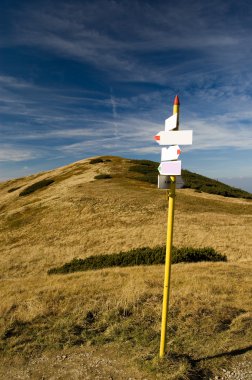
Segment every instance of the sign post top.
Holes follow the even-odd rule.
[[[178,95],[177,94],[174,100],[174,105],[180,105],[180,103]]]

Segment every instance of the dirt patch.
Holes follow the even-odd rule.
[[[73,350],[64,350],[59,353],[47,353],[37,358],[33,358],[27,362],[23,359],[17,357],[12,360],[5,359],[4,365],[0,370],[0,377],[4,380],[14,380],[18,379],[23,380],[29,379],[36,380],[61,380],[65,379],[70,380],[103,380],[149,380],[154,378],[140,373],[137,369],[130,366],[127,362],[120,358],[117,352],[108,347],[105,354],[98,348],[83,347]]]

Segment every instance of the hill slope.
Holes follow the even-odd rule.
[[[204,192],[212,194],[221,195],[228,197],[252,199],[252,194],[246,191],[239,189],[233,187],[225,184],[219,181],[182,169],[182,178],[184,183],[183,188],[189,188],[197,190],[199,192]],[[148,182],[153,184],[157,184],[158,169],[159,163],[147,160],[132,160],[131,162],[136,165],[130,166],[129,171],[132,172],[140,173],[140,176],[136,177],[139,180]]]
[[[102,159],[88,159],[51,171],[16,180],[8,181],[0,185],[0,199],[2,252],[1,261],[5,268],[2,276],[6,277],[6,264],[11,274],[20,276],[20,273],[36,273],[75,257],[83,258],[93,254],[112,253],[143,246],[152,246],[165,244],[167,203],[164,191],[158,190],[157,186],[137,180],[140,174],[130,170],[135,167],[135,162],[117,157],[106,157]],[[243,199],[228,199],[218,196],[196,192],[190,189],[177,190],[174,241],[175,246],[193,246],[197,247],[210,246],[227,255],[229,260],[246,260],[250,253],[251,237],[249,228],[251,221],[249,213],[251,209],[251,202]],[[24,196],[19,195],[35,184],[43,184],[45,180],[55,181]],[[98,174],[108,174],[113,178],[103,179],[94,179]]]
[[[23,353],[38,355],[46,350],[59,350],[89,344],[97,345],[106,352],[121,351],[122,357],[127,356],[131,366],[135,366],[135,358],[140,365],[142,375],[151,380],[151,371],[146,374],[147,366],[155,373],[153,378],[164,377],[167,367],[163,364],[157,364],[154,354],[158,352],[163,280],[163,266],[109,269],[93,272],[53,277],[46,274],[48,269],[61,265],[75,257],[84,258],[93,255],[113,253],[139,247],[165,244],[167,204],[165,193],[152,184],[138,180],[140,173],[130,170],[137,163],[118,157],[103,157],[83,160],[59,169],[0,184],[0,238],[1,288],[0,325],[1,347],[5,355]],[[174,245],[178,247],[189,246],[198,247],[211,246],[221,253],[227,255],[228,263],[179,264],[174,266],[169,331],[169,342],[175,355],[167,359],[175,377],[201,371],[194,360],[223,353],[234,350],[249,347],[249,312],[251,304],[248,287],[250,258],[252,243],[252,201],[196,192],[191,189],[177,190],[175,217]],[[215,373],[223,362],[218,356],[204,366]],[[106,179],[94,179],[98,175],[106,175]],[[144,361],[149,354],[153,359]],[[27,188],[26,194],[19,196]]]

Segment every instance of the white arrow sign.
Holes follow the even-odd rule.
[[[169,161],[167,162],[161,162],[158,168],[160,174],[163,175],[181,175],[181,161]]]
[[[172,116],[165,120],[165,131],[167,131],[175,129],[177,126],[178,119],[178,115],[177,113],[173,115]]]
[[[178,144],[183,145],[191,145],[192,143],[192,130],[185,130],[181,131],[161,131],[154,137],[156,141],[157,141],[159,145],[174,145]]]
[[[181,151],[178,145],[174,145],[167,148],[166,147],[162,148],[161,153],[161,161],[164,161],[177,160],[181,152]]]

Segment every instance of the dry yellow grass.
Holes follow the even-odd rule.
[[[94,254],[109,253],[147,245],[152,246],[165,243],[167,203],[164,192],[158,190],[155,186],[127,179],[127,162],[118,158],[112,162],[90,165],[88,159],[74,165],[32,177],[10,182],[0,187],[0,196],[2,209],[0,226],[1,230],[1,260],[2,276],[16,276],[43,271],[49,267],[63,263],[75,257],[84,257]],[[252,242],[252,201],[236,199],[227,199],[219,196],[199,194],[191,190],[178,190],[176,204],[174,244],[178,246],[193,246],[198,247],[211,246],[227,256],[229,260],[248,260],[251,252]],[[38,191],[26,197],[18,197],[19,190],[10,193],[6,191],[13,187],[35,182],[42,179],[57,177],[59,181],[44,190]],[[116,177],[111,180],[96,181],[93,176],[101,172],[109,172]]]
[[[76,335],[74,328],[85,325],[85,320],[90,312],[94,313],[96,323],[91,326],[90,336],[84,336],[84,343],[104,345],[104,352],[115,345],[132,367],[132,359],[136,358],[141,360],[141,365],[150,365],[145,358],[158,352],[158,336],[160,328],[163,276],[163,266],[102,270],[95,272],[87,272],[64,276],[32,278],[31,276],[20,281],[15,279],[3,282],[1,289],[3,302],[1,308],[5,331],[14,326],[16,330],[12,337],[4,341],[12,354],[22,352],[34,356],[37,350],[60,349],[77,345],[76,339],[83,336],[83,331]],[[252,337],[249,327],[251,316],[250,272],[246,264],[203,263],[199,264],[178,264],[173,266],[172,277],[172,286],[168,332],[168,344],[170,352],[201,361],[212,356],[210,363],[214,368],[219,365],[218,355],[223,355],[224,365],[228,358],[228,353],[249,347]],[[181,366],[178,375],[187,374],[188,367],[181,359],[174,368],[175,374]],[[159,364],[154,361],[151,369],[156,371],[153,378],[173,378],[159,373]],[[31,334],[29,323],[33,323]],[[236,283],[241,277],[243,282]],[[152,377],[149,373],[147,379]]]
[[[83,258],[92,255],[118,252],[138,247],[165,244],[167,205],[165,193],[146,183],[127,178],[129,160],[110,156],[111,161],[90,165],[89,159],[52,171],[0,184],[0,239],[1,295],[0,316],[0,333],[3,338],[3,347],[9,352],[33,352],[75,345],[78,339],[83,339],[83,344],[121,344],[122,356],[130,353],[131,361],[136,358],[142,366],[150,366],[156,379],[166,367],[154,360],[144,362],[144,355],[157,353],[161,313],[163,274],[163,266],[116,269],[80,273],[64,276],[46,276],[49,268],[60,265],[76,257]],[[173,353],[184,355],[184,359],[170,363],[175,369],[167,378],[177,378],[188,375],[191,363],[186,359],[187,355],[195,360],[249,346],[251,335],[249,328],[251,304],[249,290],[249,270],[251,266],[252,226],[252,201],[233,199],[186,190],[179,190],[176,197],[174,246],[212,247],[228,257],[228,263],[177,264],[173,266],[172,275],[171,314],[169,322],[169,343]],[[24,187],[46,178],[53,178],[55,183],[28,196],[19,197],[19,193]],[[83,322],[90,312],[94,315],[96,334],[89,331],[86,336]],[[108,180],[94,180],[94,175],[108,173],[114,178]],[[214,374],[224,357],[211,359]],[[7,191],[17,187],[21,188],[11,192]]]

